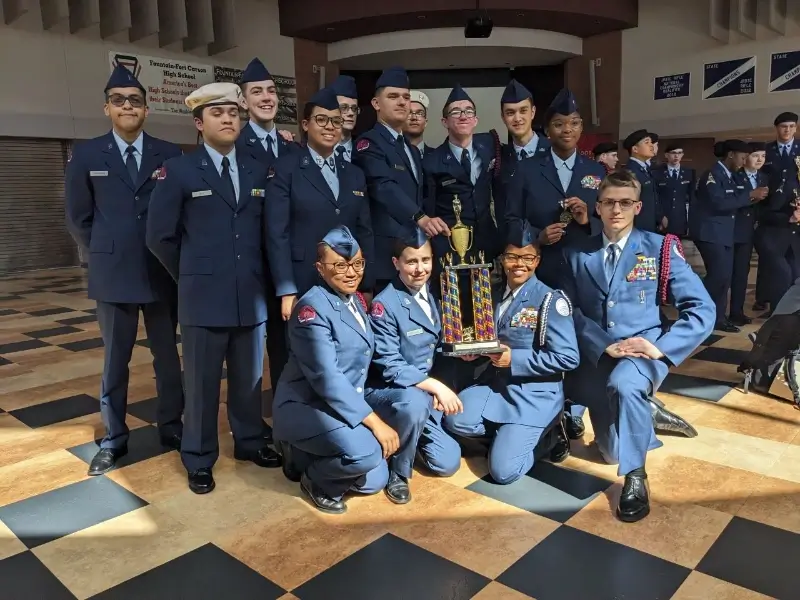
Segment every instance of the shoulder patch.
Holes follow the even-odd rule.
[[[357,142],[356,149],[358,152],[363,151],[369,148],[370,145],[368,140],[363,138]]]
[[[706,182],[707,185],[715,184],[717,182],[716,181],[712,173],[709,173]]]
[[[567,300],[563,296],[556,301],[555,306],[556,312],[560,315],[566,317],[570,316],[572,312],[571,307]]]
[[[167,170],[165,166],[163,166],[156,170],[155,174],[155,178],[160,181],[166,179],[167,175]]]
[[[370,313],[371,316],[375,318],[382,318],[385,313],[385,308],[381,302],[373,302]]]
[[[297,318],[299,323],[304,324],[314,320],[317,316],[317,314],[313,307],[307,305],[301,308],[298,313]]]

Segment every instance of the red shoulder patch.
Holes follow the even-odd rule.
[[[369,309],[366,299],[363,294],[363,293],[359,292],[356,292],[356,295],[365,312],[367,312]]]
[[[373,302],[370,313],[371,316],[377,318],[383,318],[385,311],[383,304],[380,302]]]
[[[162,166],[157,170],[156,179],[160,181],[166,179],[167,175],[167,171],[165,166]]]
[[[314,320],[317,316],[317,314],[313,307],[309,306],[304,306],[299,310],[297,317],[299,323],[304,324]]]
[[[368,140],[363,138],[357,142],[356,149],[358,152],[363,151],[369,148],[370,145]]]

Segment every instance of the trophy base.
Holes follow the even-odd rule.
[[[466,342],[442,343],[442,356],[482,355],[503,353],[498,340],[490,340],[488,341],[476,341]]]

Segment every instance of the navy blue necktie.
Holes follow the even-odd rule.
[[[131,183],[135,186],[137,182],[138,178],[138,166],[135,155],[136,150],[134,146],[128,146],[126,149],[126,158],[125,162],[127,170],[131,180]]]
[[[238,200],[235,189],[230,172],[230,162],[228,157],[223,157],[222,162],[222,174],[221,174],[223,181],[227,188],[229,193],[229,198],[238,204]]]
[[[273,146],[273,139],[271,135],[267,135],[266,139],[267,145],[267,154],[270,161],[275,161],[276,157]]]
[[[467,175],[471,179],[471,161],[469,152],[466,148],[462,150],[461,159],[461,165],[464,169]]]

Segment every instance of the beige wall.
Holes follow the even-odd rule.
[[[129,44],[127,31],[102,40],[97,25],[71,35],[66,25],[57,25],[54,31],[43,31],[37,2],[31,4],[38,7],[9,26],[0,26],[0,136],[72,138],[84,138],[100,135],[108,129],[108,122],[102,115],[103,89],[109,75],[109,50],[115,50],[198,63],[243,68],[252,57],[258,55],[274,75],[295,76],[294,39],[279,35],[278,14],[278,0],[237,0],[233,28],[237,47],[210,57],[204,45],[190,54],[182,52],[180,42],[167,48],[159,48],[157,36],[146,38],[134,45]],[[187,116],[151,115],[147,130],[155,135],[190,144],[195,142],[195,131]]]
[[[758,1],[758,24],[755,31],[756,41],[734,33],[729,43],[722,43],[709,36],[709,0],[671,0],[667,1],[645,0],[640,2],[639,27],[622,32],[622,91],[620,137],[640,128],[648,128],[664,136],[693,136],[725,131],[756,130],[771,126],[774,116],[783,110],[800,110],[800,92],[768,93],[770,54],[775,52],[800,50],[800,27],[796,24],[800,12],[800,1],[789,0],[790,14],[785,37],[766,26],[769,2]],[[702,100],[704,63],[756,56],[756,94],[736,97]],[[654,77],[691,72],[691,90],[690,97],[653,101]]]

